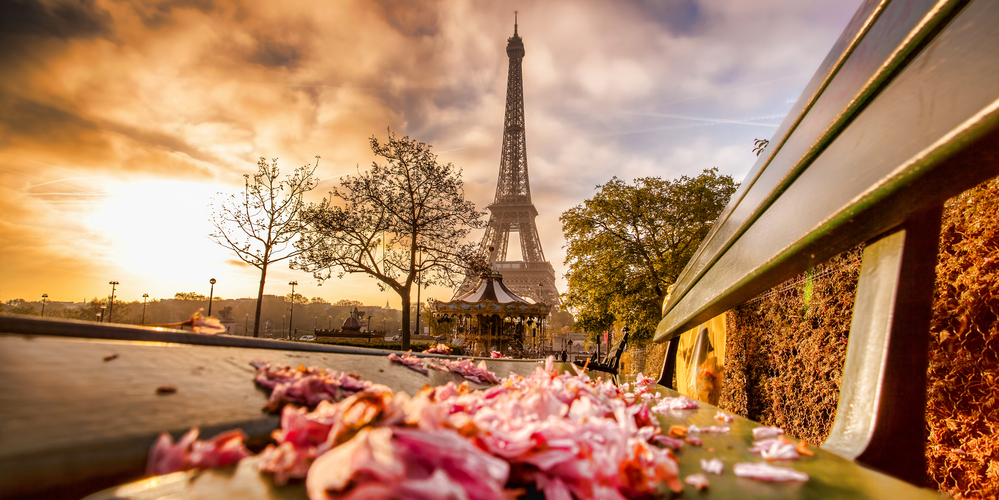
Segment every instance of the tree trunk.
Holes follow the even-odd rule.
[[[405,287],[399,294],[402,301],[402,318],[401,322],[402,334],[402,350],[407,352],[410,348],[410,338],[411,340],[410,329],[411,307],[410,301],[411,289],[410,287]]]
[[[262,300],[264,292],[264,287],[266,278],[267,266],[266,261],[261,268],[261,275],[256,306],[255,317],[255,323],[253,335],[254,338],[259,338],[259,329],[262,307]]]

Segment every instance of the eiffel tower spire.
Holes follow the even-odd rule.
[[[514,35],[508,39],[506,51],[509,58],[508,83],[500,166],[495,197],[493,203],[487,207],[490,212],[490,218],[479,249],[487,256],[492,267],[504,275],[504,283],[518,295],[554,305],[560,304],[553,266],[545,259],[535,222],[538,212],[532,202],[528,170],[524,113],[522,62],[525,52],[523,41],[517,31],[517,22],[515,17]],[[517,232],[520,238],[522,261],[506,261],[510,232]],[[455,294],[459,296],[475,288],[478,277],[469,276]]]

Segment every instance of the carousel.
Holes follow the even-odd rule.
[[[466,354],[477,356],[489,356],[492,351],[517,358],[538,356],[542,345],[544,320],[551,311],[551,305],[532,302],[515,294],[504,285],[500,273],[494,271],[482,275],[475,290],[448,302],[432,300],[430,306],[435,322],[446,327],[451,343],[462,346]]]

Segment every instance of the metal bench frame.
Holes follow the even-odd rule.
[[[617,377],[620,367],[620,361],[623,354],[627,347],[629,332],[626,328],[623,330],[620,338],[608,352],[604,362],[589,363],[573,361],[573,364],[580,366],[586,366],[589,370],[602,372],[611,374],[613,376]]]
[[[659,383],[671,385],[679,334],[850,248],[866,242],[835,425],[823,447],[916,484],[925,484],[925,402],[928,334],[942,205],[947,199],[999,174],[999,51],[999,3],[984,1],[870,1],[863,4],[677,281],[675,291],[663,306],[664,316],[656,331],[655,342],[670,342]]]

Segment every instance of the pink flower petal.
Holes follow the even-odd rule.
[[[722,473],[724,465],[720,459],[716,458],[713,458],[710,460],[701,459],[700,462],[701,468],[706,472],[718,475]]]
[[[755,440],[760,440],[775,437],[783,434],[783,430],[777,427],[770,427],[763,426],[752,429],[752,433]]]
[[[738,463],[733,466],[733,471],[737,476],[769,481],[807,481],[809,478],[807,474],[788,468],[774,466],[764,463]]]
[[[706,476],[702,473],[695,474],[689,475],[685,478],[684,482],[689,485],[694,486],[698,490],[702,490],[708,487],[708,480]]]

